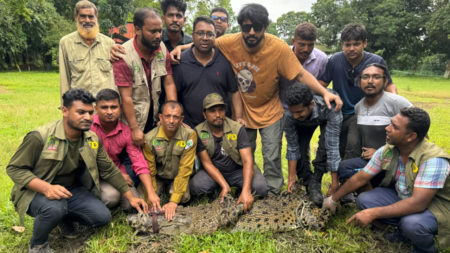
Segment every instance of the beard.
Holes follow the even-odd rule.
[[[77,30],[80,35],[83,39],[88,39],[86,40],[94,39],[96,38],[99,32],[99,26],[96,22],[92,28],[87,28],[83,27],[83,25],[77,22]]]
[[[250,48],[254,48],[254,47],[258,46],[264,37],[264,33],[263,35],[260,36],[262,37],[251,36],[245,37],[244,40],[245,44]],[[256,39],[256,41],[252,42],[249,41],[250,38]]]
[[[153,40],[153,41],[148,39],[144,36],[142,36],[141,39],[142,44],[148,49],[151,51],[157,50],[159,48],[160,44],[161,41],[158,39]]]

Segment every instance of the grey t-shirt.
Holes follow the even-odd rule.
[[[383,96],[380,99],[375,105],[369,107],[364,104],[364,98],[355,105],[355,113],[357,116],[357,124],[360,135],[362,147],[372,148],[377,149],[385,144],[386,140],[386,133],[385,129],[387,125],[389,125],[392,117],[399,113],[402,108],[413,106],[406,98],[389,92],[384,92]]]

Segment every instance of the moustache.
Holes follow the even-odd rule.
[[[365,89],[372,88],[376,88],[376,87],[372,85],[369,85],[365,87]]]

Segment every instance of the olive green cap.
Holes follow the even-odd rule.
[[[220,95],[216,93],[211,93],[206,96],[203,101],[203,109],[208,109],[214,106],[219,105],[226,105],[221,95]]]

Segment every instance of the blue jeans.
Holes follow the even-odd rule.
[[[434,237],[437,233],[438,229],[438,224],[434,215],[427,209],[420,213],[413,214],[397,218],[378,219],[382,222],[397,226],[403,237],[409,239],[413,244],[415,252],[436,252],[436,249],[434,245]],[[359,209],[364,209],[390,205],[399,201],[400,200],[395,189],[382,187],[378,187],[370,191],[362,193],[358,196],[356,203]]]
[[[346,180],[351,177],[365,167],[369,160],[365,160],[359,157],[357,158],[353,158],[344,160],[340,162],[338,169],[338,173],[339,179],[341,182]],[[370,181],[371,185],[375,188],[376,187],[381,183],[384,178],[385,174],[385,171],[383,170],[373,177]]]
[[[85,188],[83,187],[77,187],[70,190],[73,196],[67,199],[55,200],[48,200],[43,194],[37,193],[30,204],[28,211],[28,214],[35,218],[33,229],[33,234],[30,243],[31,248],[37,245],[41,245],[47,242],[49,234],[57,225],[67,219],[77,221],[84,225],[92,227],[97,227],[105,225],[109,223],[111,219],[111,215],[107,207],[103,204],[101,200],[96,197]]]

